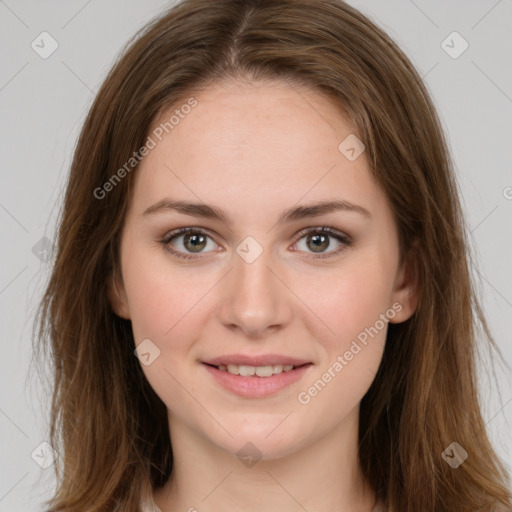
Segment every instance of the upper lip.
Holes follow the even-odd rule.
[[[238,354],[229,354],[202,361],[203,363],[215,366],[226,365],[261,366],[284,365],[302,366],[311,362],[306,360],[301,359],[284,355],[276,354],[248,355]]]

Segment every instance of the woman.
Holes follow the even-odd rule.
[[[131,45],[107,77],[86,120],[75,153],[60,224],[57,257],[41,310],[40,340],[51,352],[56,369],[50,440],[61,456],[57,489],[47,511],[214,511],[218,510],[411,511],[419,512],[511,510],[512,500],[505,469],[489,443],[478,401],[474,359],[478,321],[493,345],[470,278],[466,232],[449,155],[434,107],[416,70],[389,37],[354,8],[338,0],[184,0],[146,28]]]

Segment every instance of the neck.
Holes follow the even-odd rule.
[[[358,408],[340,425],[327,435],[304,447],[300,447],[289,455],[274,459],[260,459],[253,465],[241,461],[236,455],[224,450],[171,416],[170,427],[174,465],[172,474],[165,486],[155,491],[154,496],[155,502],[162,512],[220,512],[227,509],[242,512],[264,511],[269,512],[295,511],[340,512],[371,512],[375,504],[375,495],[363,479],[358,461]]]

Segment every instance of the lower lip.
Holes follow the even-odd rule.
[[[216,380],[221,386],[239,396],[256,398],[269,396],[289,386],[302,378],[312,364],[310,363],[300,367],[268,377],[249,376],[245,377],[232,374],[226,371],[222,371],[210,365],[203,364],[206,369]]]

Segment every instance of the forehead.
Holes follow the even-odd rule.
[[[309,201],[342,198],[371,205],[383,200],[382,194],[370,174],[364,152],[355,161],[350,161],[339,149],[339,144],[354,133],[354,128],[347,120],[342,111],[330,98],[312,89],[283,82],[246,83],[232,81],[212,85],[191,95],[197,103],[193,108],[180,111],[180,104],[173,105],[155,122],[152,130],[165,124],[174,114],[175,120],[171,128],[169,123],[154,147],[144,158],[136,173],[134,205],[139,211],[167,195],[226,206],[244,206],[240,198],[244,198],[246,206],[264,211],[276,206],[289,205],[305,200]]]

